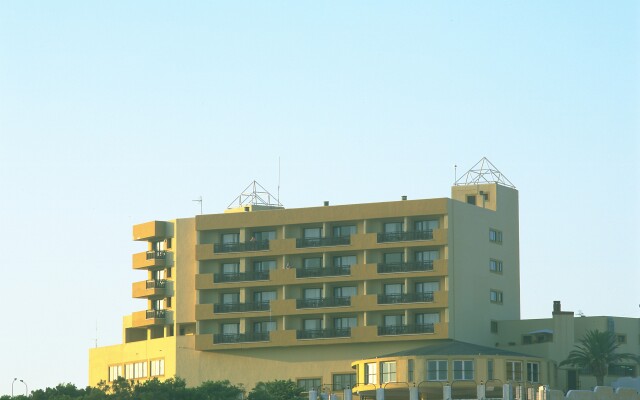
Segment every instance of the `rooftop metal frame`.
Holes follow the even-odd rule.
[[[462,185],[471,185],[491,183],[497,183],[508,187],[515,188],[515,187],[485,156],[482,159],[458,179],[454,183],[455,186]]]
[[[276,207],[283,207],[278,198],[269,193],[266,189],[255,180],[246,187],[240,195],[239,195],[229,204],[228,209],[251,205],[258,205]]]

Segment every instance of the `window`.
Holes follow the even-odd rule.
[[[527,362],[527,381],[530,382],[539,382],[539,363],[535,362]]]
[[[453,374],[454,380],[474,380],[474,366],[473,361],[469,360],[453,360]]]
[[[414,369],[415,369],[414,365],[414,361],[415,360],[411,359],[406,360],[408,361],[407,368],[408,368],[407,373],[408,380],[409,382],[413,382],[414,380]]]
[[[172,306],[172,299],[173,298],[169,297],[165,299],[165,302],[166,308],[171,308]]]
[[[234,275],[239,273],[239,263],[223,263],[222,266],[222,273],[226,275]]]
[[[476,196],[474,195],[467,195],[466,197],[466,201],[467,203],[472,205],[476,205]]]
[[[322,330],[322,319],[305,319],[303,322],[303,329],[306,331]]]
[[[627,341],[626,335],[622,334],[616,334],[616,342],[619,344],[625,344]]]
[[[221,239],[223,244],[231,244],[238,243],[239,241],[239,233],[226,233],[221,235]]]
[[[337,298],[351,297],[356,295],[357,294],[357,290],[355,286],[346,286],[342,287],[338,287],[334,288],[334,297]]]
[[[448,362],[445,360],[428,360],[427,363],[427,381],[448,381]]]
[[[493,272],[498,273],[502,273],[503,269],[503,266],[502,261],[493,259],[490,259],[490,263],[489,261],[490,267],[490,271]]]
[[[338,268],[342,268],[349,267],[357,263],[356,256],[354,255],[349,255],[347,256],[337,256],[333,258],[333,263],[334,267]]]
[[[432,250],[428,251],[420,251],[415,253],[415,261],[420,262],[431,262],[438,259],[439,258],[439,254],[438,250]]]
[[[384,233],[399,233],[403,231],[403,223],[401,222],[393,222],[389,223],[385,223],[384,226]]]
[[[424,294],[429,293],[433,293],[439,291],[439,282],[419,282],[415,284],[415,292]]]
[[[488,361],[487,359],[487,380],[493,380],[494,378],[494,361],[493,359],[489,359]]]
[[[491,321],[490,322],[490,332],[493,333],[498,333],[498,322],[494,320],[493,320]]]
[[[158,280],[165,279],[166,277],[165,270],[159,270],[155,271],[152,271],[152,279],[157,281]]]
[[[226,293],[222,294],[222,304],[238,304],[239,302],[239,293],[235,292],[237,293]]]
[[[161,240],[163,241],[158,241],[152,242],[152,249],[155,251],[163,251],[167,249],[166,242],[167,241]]]
[[[235,335],[239,333],[239,324],[237,323],[225,323],[227,324],[222,324],[221,328],[222,334],[229,335]]]
[[[162,300],[152,300],[151,303],[152,309],[155,310],[163,310],[164,308],[164,301]]]
[[[303,268],[306,269],[312,269],[321,268],[322,266],[322,258],[320,257],[315,257],[311,258],[307,258],[303,259]]]
[[[365,364],[365,384],[377,384],[377,364],[375,363],[369,363]]]
[[[415,231],[423,232],[426,231],[433,231],[434,229],[438,229],[439,225],[438,220],[425,220],[423,221],[416,221],[415,224]]]
[[[254,302],[258,303],[269,302],[276,299],[276,292],[274,291],[261,291],[257,292],[254,292]]]
[[[253,332],[256,333],[264,333],[274,331],[276,330],[276,322],[274,321],[262,321],[258,322],[253,323]]]
[[[355,373],[349,373],[347,374],[334,374],[332,380],[333,378],[333,391],[337,391],[342,390],[356,386],[357,377]]]
[[[506,361],[506,379],[509,381],[522,381],[522,363],[519,361]]]
[[[153,377],[158,376],[163,376],[164,374],[164,359],[160,359],[158,360],[152,360],[150,363],[151,376]]]
[[[339,318],[334,318],[334,328],[337,329],[344,329],[351,328],[357,326],[357,318],[355,317],[337,317]]]
[[[492,229],[490,229],[489,236],[490,242],[497,243],[502,243],[502,232],[498,230]]]
[[[415,315],[416,326],[417,325],[425,325],[439,323],[440,321],[440,317],[438,313],[420,313]]]
[[[116,365],[114,366],[109,366],[108,369],[108,381],[111,382],[115,381],[118,377],[122,377],[123,375],[122,366],[120,365]]]
[[[254,271],[257,272],[265,272],[273,270],[277,269],[276,268],[276,261],[274,260],[261,260],[259,261],[254,261],[253,266]]]
[[[522,340],[522,344],[525,345],[532,344],[533,342],[533,337],[530,335],[523,335]]]
[[[303,292],[304,299],[310,300],[311,299],[322,299],[322,289],[320,288],[305,288]]]
[[[608,375],[614,376],[631,377],[636,377],[636,366],[631,365],[615,364],[610,364],[608,367]]]
[[[319,389],[321,386],[321,378],[307,378],[305,379],[298,379],[297,382],[298,387],[302,388],[305,392],[309,392],[312,389]]]
[[[254,232],[252,236],[252,239],[256,241],[260,241],[275,240],[276,238],[276,232],[274,231],[257,231],[259,232]]]
[[[490,289],[490,301],[493,303],[502,304],[503,302],[503,294],[501,291],[492,289],[491,291]]]
[[[134,379],[143,378],[147,376],[147,362],[137,362],[135,363],[125,364],[125,379]]]
[[[356,226],[354,225],[349,225],[345,226],[337,226],[333,228],[333,236],[336,237],[346,237],[351,235],[356,234]]]
[[[381,383],[396,382],[396,362],[382,362],[381,365]]]
[[[172,267],[171,269],[170,267],[166,269],[166,276],[167,278],[171,278],[172,276]]]
[[[384,294],[387,295],[399,295],[404,293],[404,284],[400,283],[396,283],[394,284],[385,284],[384,287]]]
[[[305,228],[303,231],[303,237],[306,239],[321,238],[322,236],[322,228]]]
[[[399,252],[397,253],[385,253],[384,256],[384,263],[387,264],[401,264],[403,261],[403,253]]]
[[[401,326],[405,324],[405,318],[404,314],[398,315],[388,315],[384,316],[384,326]]]

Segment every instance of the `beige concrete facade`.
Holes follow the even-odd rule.
[[[493,321],[519,319],[519,268],[518,191],[495,183],[452,187],[452,198],[400,201],[290,209],[252,205],[222,213],[168,221],[154,221],[133,226],[133,239],[146,244],[146,248],[132,256],[132,268],[146,274],[146,279],[132,283],[132,296],[148,304],[123,319],[123,344],[90,349],[90,385],[109,380],[120,374],[131,379],[150,379],[153,360],[163,359],[162,375],[156,360],[153,375],[162,379],[177,375],[193,386],[207,380],[228,379],[249,389],[260,380],[293,379],[304,385],[338,386],[356,377],[351,362],[393,352],[409,350],[439,340],[449,339],[486,345],[494,345]]]

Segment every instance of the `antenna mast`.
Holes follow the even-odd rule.
[[[277,196],[277,203],[280,204],[279,198],[280,188],[281,173],[280,164],[280,155],[278,158],[278,179]]]
[[[200,199],[191,200],[194,202],[199,202],[200,204],[200,214],[202,215],[203,212],[202,209],[203,200],[201,195],[199,198]]]

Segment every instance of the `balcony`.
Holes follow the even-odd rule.
[[[334,338],[351,337],[351,328],[339,328],[337,329],[331,329],[309,330],[298,330],[296,334],[297,339],[313,339],[330,338]]]
[[[147,251],[146,254],[146,259],[149,260],[165,260],[167,252],[163,250],[159,250],[155,251]]]
[[[167,251],[163,250],[159,251],[149,251],[133,254],[132,259],[132,265],[134,269],[164,268],[170,264],[170,258]]]
[[[378,273],[387,273],[410,272],[414,272],[433,271],[433,260],[427,261],[417,261],[413,262],[393,263],[386,264],[384,263],[378,264],[377,269]]]
[[[397,232],[379,233],[377,236],[377,243],[392,242],[404,241],[427,240],[433,240],[433,230],[424,230],[426,231],[402,232]]]
[[[424,333],[434,333],[435,331],[433,322],[430,324],[404,325],[386,326],[378,326],[378,335],[382,336],[389,335],[419,334]]]
[[[296,239],[296,248],[318,247],[329,246],[348,245],[352,242],[350,236],[342,236],[340,237],[311,238],[302,238]]]
[[[316,268],[296,268],[296,278],[316,277],[331,276],[346,276],[351,274],[351,266],[341,266],[339,267],[328,267],[324,268],[320,267]]]
[[[227,343],[237,343],[256,342],[260,342],[269,341],[269,332],[261,332],[257,333],[251,333],[223,334],[218,334],[214,335],[214,344]]]
[[[166,317],[166,310],[146,310],[146,319],[165,319]]]
[[[378,295],[378,304],[390,304],[405,303],[428,302],[434,302],[434,292],[425,292],[423,293],[417,293],[395,294],[382,294]]]
[[[241,243],[242,242],[234,243],[222,243],[214,244],[214,253],[242,252],[257,251],[269,250],[269,243],[268,239],[263,241],[253,241]]]
[[[131,315],[131,328],[146,328],[154,326],[161,326],[166,324],[171,323],[172,319],[171,310],[152,310],[146,310],[135,312]]]
[[[270,308],[270,303],[267,301],[264,302],[246,303],[214,304],[214,312],[217,313],[242,312],[257,311],[268,311]]]
[[[351,297],[336,297],[334,298],[308,299],[298,299],[296,302],[296,308],[300,309],[303,308],[313,308],[332,307],[336,307],[351,306]]]
[[[164,279],[158,279],[156,280],[150,280],[137,282],[133,283],[132,288],[132,297],[137,298],[146,298],[153,297],[164,296],[166,292],[167,281]]]
[[[236,282],[249,281],[269,280],[269,271],[255,271],[253,272],[224,273],[222,274],[214,274],[214,283]]]

